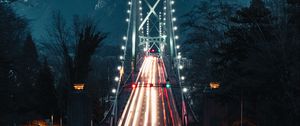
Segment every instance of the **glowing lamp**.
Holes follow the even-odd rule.
[[[132,88],[136,88],[136,85],[134,84],[132,84]]]
[[[218,82],[211,82],[210,85],[211,90],[212,89],[216,89],[220,87],[220,83]]]
[[[85,84],[81,83],[77,84],[74,84],[73,87],[74,89],[79,91],[84,89]]]

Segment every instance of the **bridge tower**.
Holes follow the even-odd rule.
[[[176,48],[174,46],[178,37],[174,35],[174,23],[176,20],[176,18],[173,18],[173,13],[176,12],[172,8],[175,2],[172,0],[132,0],[128,2],[130,10],[128,10],[129,16],[126,20],[128,23],[128,33],[126,37],[129,43],[129,47],[131,47],[131,57],[132,71],[134,72],[137,66],[139,59],[146,55],[150,55],[149,54],[153,48],[158,50],[157,54],[162,58],[167,56],[171,63],[175,57]]]

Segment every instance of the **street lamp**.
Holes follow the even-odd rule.
[[[179,65],[179,69],[182,70],[183,69],[183,65]]]
[[[185,86],[182,90],[185,94],[188,90]]]
[[[185,80],[185,77],[183,76],[181,76],[181,80]]]
[[[213,89],[218,89],[220,87],[220,83],[218,82],[210,82],[210,88]]]
[[[114,81],[115,80],[117,83],[119,81],[119,77],[115,77]]]
[[[118,66],[117,69],[120,70],[121,70],[121,66]]]
[[[85,84],[83,83],[77,83],[79,84],[74,84],[73,87],[75,90],[80,91],[84,89]]]
[[[114,87],[112,90],[113,95],[114,94],[116,93],[116,89]]]

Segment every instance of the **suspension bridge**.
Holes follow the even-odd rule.
[[[175,11],[174,7],[175,1],[173,0],[128,0],[128,16],[125,21],[128,23],[126,34],[123,38],[123,41],[121,47],[123,54],[119,57],[121,64],[118,68],[119,72],[119,76],[114,79],[117,81],[117,87],[115,91],[116,95],[114,99],[113,105],[103,122],[111,126],[179,126],[184,126],[188,125],[188,116],[182,83],[185,77],[180,75],[180,71],[182,67],[181,55],[178,51],[179,47],[176,43],[179,37],[175,34],[177,28],[175,25],[176,19],[174,15]]]

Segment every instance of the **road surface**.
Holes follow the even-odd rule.
[[[150,56],[145,57],[142,65],[137,76],[136,83],[136,87],[133,88],[129,98],[120,118],[118,122],[118,126],[181,126],[181,120],[177,110],[171,89],[165,87],[161,87],[161,83],[166,83],[166,72],[163,60],[157,57]]]

